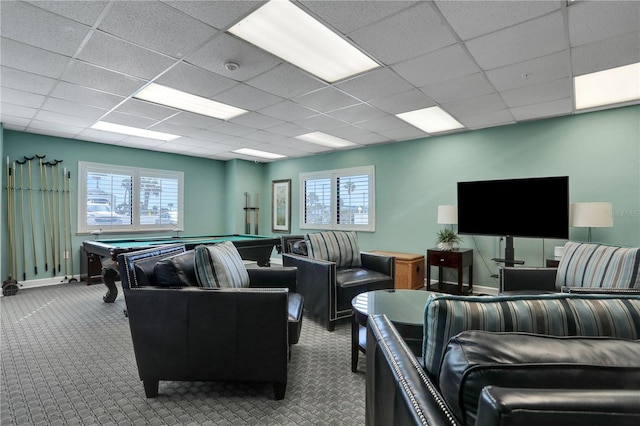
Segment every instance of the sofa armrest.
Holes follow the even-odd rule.
[[[640,390],[590,390],[505,388],[493,386],[487,386],[482,390],[479,400],[478,416],[474,426],[533,426],[553,424],[579,424],[583,426],[597,426],[606,424],[625,425],[630,426],[640,424]]]
[[[250,279],[250,288],[288,288],[290,292],[297,292],[297,267],[258,267],[256,268],[246,268]]]
[[[556,268],[536,268],[514,267],[505,267],[501,270],[500,293],[530,293],[557,292],[556,285],[555,286],[557,270]]]
[[[395,258],[391,256],[384,255],[365,252],[361,252],[362,268],[375,271],[382,273],[391,277],[395,277]]]
[[[406,425],[445,425],[454,426],[459,424],[436,387],[428,377],[411,351],[389,319],[383,315],[373,315],[368,318],[366,354],[367,358],[366,381],[366,406],[365,417],[367,426]]]
[[[299,255],[282,253],[283,266],[297,268],[297,292],[303,296],[305,301],[305,310],[316,316],[326,318],[329,311],[329,294],[336,294],[330,287],[336,285],[336,263],[322,260],[315,259]]]

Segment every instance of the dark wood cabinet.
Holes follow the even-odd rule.
[[[444,251],[436,249],[428,249],[426,259],[427,281],[427,290],[446,293],[461,295],[471,294],[473,290],[473,249],[461,249],[449,251]],[[452,268],[457,270],[458,285],[444,282],[444,268]],[[434,284],[431,283],[431,267],[438,267],[438,282]],[[468,267],[468,284],[463,284],[464,269]]]

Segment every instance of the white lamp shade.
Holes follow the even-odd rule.
[[[612,203],[606,202],[590,202],[586,203],[578,203],[570,204],[570,226],[575,227],[594,227],[598,228],[613,227]]]
[[[457,205],[439,205],[438,208],[437,224],[458,224],[458,218]]]

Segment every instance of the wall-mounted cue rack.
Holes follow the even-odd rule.
[[[55,276],[64,272],[64,280],[70,282],[75,281],[73,259],[73,230],[71,184],[71,172],[62,166],[63,160],[54,159],[45,161],[46,155],[36,155],[30,157],[24,156],[20,159],[6,158],[6,178],[7,232],[9,260],[8,277],[2,284],[3,294],[12,295],[18,291],[18,280],[27,281],[27,271],[33,271],[33,276],[48,274]],[[36,219],[34,212],[40,212],[40,218]]]
[[[245,192],[245,208],[244,206],[245,214],[245,234],[251,234],[251,221],[252,211],[254,214],[254,234],[259,236],[259,195],[257,192],[255,195],[255,206],[251,208],[251,195],[247,192]]]

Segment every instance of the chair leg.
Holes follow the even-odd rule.
[[[285,382],[274,382],[275,400],[280,400],[284,399],[285,395],[286,387],[287,383]]]
[[[329,320],[327,325],[327,329],[329,332],[333,332],[335,329],[335,321],[333,321]]]
[[[158,393],[159,385],[159,380],[143,380],[144,390],[145,388],[145,393],[147,398],[153,398],[157,397]]]

